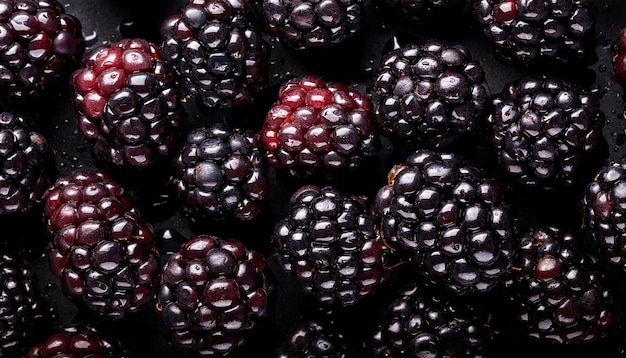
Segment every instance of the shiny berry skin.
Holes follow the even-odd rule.
[[[160,48],[141,39],[124,39],[116,43],[103,45],[92,50],[83,59],[82,67],[73,73],[71,85],[74,91],[74,107],[78,115],[77,126],[80,132],[91,145],[96,158],[119,167],[136,168],[144,168],[173,155],[179,144],[179,130],[182,120],[182,107],[178,95],[178,86],[174,70],[163,60]]]
[[[207,235],[199,235],[192,238],[182,245],[179,252],[172,254],[163,268],[157,300],[157,308],[162,315],[169,334],[170,341],[176,346],[204,357],[224,356],[245,343],[247,338],[259,320],[266,317],[268,308],[268,299],[274,287],[267,273],[263,256],[257,252],[246,248],[242,242],[232,239],[223,239]]]
[[[57,0],[2,0],[0,4],[1,11],[0,16],[0,92],[9,99],[18,100],[37,97],[47,88],[64,80],[83,54],[85,45],[80,22],[76,17],[65,13],[64,8]]]
[[[304,178],[317,177],[331,178],[348,170],[356,170],[362,168],[376,155],[380,141],[374,120],[371,102],[367,96],[338,82],[326,82],[320,77],[314,74],[290,80],[282,84],[278,94],[278,101],[273,104],[266,115],[264,124],[259,133],[260,142],[265,149],[265,155],[270,165],[294,177]]]
[[[109,339],[101,336],[93,327],[84,325],[74,324],[63,327],[61,332],[52,335],[44,341],[33,346],[23,358],[93,358],[97,357],[106,358],[120,358],[129,357],[128,352],[122,350],[118,342]]]
[[[346,358],[346,343],[343,335],[334,331],[332,325],[323,325],[315,321],[309,321],[301,324],[295,329],[289,333],[279,349],[278,358]]]
[[[613,42],[612,48],[614,53],[614,57],[612,59],[614,72],[616,77],[618,81],[622,86],[626,86],[626,28],[623,28],[619,33],[617,39]]]
[[[49,234],[52,238],[47,251],[48,261],[53,274],[60,278],[64,294],[78,305],[101,317],[114,320],[125,317],[128,313],[137,311],[153,297],[160,268],[159,255],[153,239],[152,227],[140,217],[133,205],[132,199],[122,186],[105,172],[93,169],[80,169],[60,178],[49,188],[44,197],[44,206]]]

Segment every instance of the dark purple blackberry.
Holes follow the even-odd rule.
[[[475,131],[477,119],[482,116],[489,99],[489,91],[481,64],[471,58],[469,51],[461,45],[452,45],[436,40],[430,40],[424,45],[411,44],[392,50],[384,55],[377,70],[370,90],[376,118],[384,133],[395,139],[414,141],[421,145],[442,148],[450,145],[461,136],[471,134]]]
[[[342,306],[354,305],[362,299],[374,293],[377,286],[387,278],[387,271],[384,266],[387,250],[375,229],[375,217],[364,197],[345,196],[331,187],[303,186],[293,194],[290,200],[290,215],[276,224],[272,238],[275,249],[275,256],[281,267],[296,279],[305,293],[315,296],[320,302],[328,304],[337,303]]]
[[[605,140],[602,132],[605,119],[598,100],[594,95],[577,85],[552,77],[526,78],[508,83],[493,100],[493,109],[488,118],[491,140],[501,166],[512,176],[524,185],[537,186],[569,185],[580,180],[581,176],[597,154]]]
[[[221,219],[232,217],[241,220],[250,220],[258,215],[269,190],[269,183],[266,164],[253,132],[230,128],[224,124],[219,123],[209,127],[196,129],[187,135],[187,140],[180,150],[174,162],[174,173],[171,179],[176,195],[182,204],[183,212],[195,221],[204,218]]]
[[[62,332],[54,334],[43,342],[33,346],[23,358],[96,358],[118,358],[129,357],[128,352],[124,351],[117,342],[102,336],[91,326],[73,324],[63,327]]]
[[[0,156],[2,167],[0,174],[0,214],[20,213],[28,211],[35,205],[39,205],[46,190],[51,183],[54,172],[54,160],[53,151],[42,135],[29,129],[23,118],[8,112],[1,112],[0,117]]]
[[[395,166],[389,173],[389,184],[379,190],[376,199],[376,208],[380,216],[380,233],[385,240],[409,254],[416,265],[418,272],[428,280],[460,295],[490,291],[503,282],[505,274],[510,267],[517,243],[515,221],[512,214],[503,200],[500,187],[493,179],[485,178],[479,170],[463,163],[452,154],[440,154],[426,150],[416,150],[403,164]]]
[[[44,197],[44,206],[49,232],[52,238],[48,248],[48,261],[53,274],[60,278],[64,294],[78,304],[99,316],[112,319],[119,319],[139,309],[151,299],[155,291],[160,267],[159,255],[155,245],[151,226],[142,220],[133,205],[132,199],[122,186],[103,171],[90,169],[80,169],[60,178],[49,188]]]
[[[12,99],[19,100],[37,96],[47,87],[63,80],[83,54],[85,45],[80,22],[76,17],[65,13],[64,8],[57,0],[1,0],[0,5],[0,93]]]
[[[82,68],[74,72],[72,82],[74,93],[74,108],[78,113],[77,126],[80,132],[93,146],[93,152],[98,159],[122,167],[143,168],[173,154],[177,148],[179,140],[179,127],[182,121],[182,106],[178,97],[178,87],[173,69],[163,61],[160,49],[155,45],[140,39],[125,39],[118,42],[101,46],[89,52],[83,60]]]
[[[295,50],[300,51],[322,48],[326,48],[337,45],[359,34],[365,19],[365,2],[361,0],[306,0],[302,1],[282,0],[253,0],[260,22],[267,33],[278,38],[282,43]]]
[[[580,344],[594,342],[607,334],[617,318],[614,311],[612,294],[597,259],[579,252],[580,244],[575,236],[552,228],[546,229],[532,229],[521,236],[517,259],[511,270],[512,299],[517,309],[517,314],[523,329],[528,337],[556,344]]]
[[[246,248],[242,242],[233,239],[223,240],[214,236],[198,235],[182,245],[179,252],[170,256],[162,272],[157,308],[162,314],[169,333],[170,339],[175,346],[192,351],[201,356],[224,356],[243,345],[258,321],[266,316],[269,295],[273,289],[273,284],[268,277],[263,256],[257,252]]]
[[[586,0],[478,0],[473,3],[475,16],[482,27],[484,35],[496,57],[501,61],[525,65],[545,63],[564,65],[579,62],[587,62],[594,49],[594,16],[591,10],[591,2]]]
[[[227,0],[191,0],[181,9],[179,14],[170,16],[163,22],[161,31],[163,55],[167,63],[176,68],[182,78],[184,96],[195,97],[204,107],[219,108],[241,107],[251,102],[255,94],[265,87],[267,78],[266,70],[269,54],[269,47],[260,34],[250,22],[250,9],[247,1]]]
[[[429,291],[426,287],[411,283],[401,290],[399,297],[392,302],[384,313],[373,336],[371,347],[373,352],[373,356],[379,358],[416,358],[431,357],[484,358],[488,357],[490,338],[485,327],[488,323],[487,317],[483,315],[471,305],[458,301],[448,300],[438,294]]]
[[[620,31],[617,37],[613,43],[612,48],[614,55],[612,59],[613,69],[616,77],[619,83],[624,87],[626,87],[626,27],[623,27]]]
[[[388,5],[394,10],[398,11],[402,16],[421,23],[432,23],[433,19],[439,20],[446,19],[444,16],[449,16],[452,14],[469,12],[471,5],[471,0],[377,0],[377,1],[386,3]],[[447,20],[446,23],[450,24]]]
[[[329,179],[350,170],[362,169],[376,155],[380,142],[373,115],[371,102],[367,96],[338,82],[325,82],[320,76],[309,75],[298,79],[294,78],[282,84],[278,94],[278,101],[274,103],[267,113],[263,127],[259,134],[261,143],[266,150],[265,154],[270,165],[295,177],[305,178],[318,177]]]
[[[279,350],[278,358],[346,358],[346,345],[344,337],[339,333],[333,331],[332,327],[326,327],[315,321],[309,321],[299,325],[299,326],[289,333]]]

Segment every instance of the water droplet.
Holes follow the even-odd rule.
[[[49,292],[57,289],[58,285],[55,283],[47,283],[45,287],[45,292]]]
[[[603,64],[604,65],[600,65],[599,68],[599,72],[606,72],[607,68],[607,66]]]
[[[85,42],[86,46],[89,47],[95,44],[97,40],[98,35],[96,31],[94,30],[89,34],[84,34]]]

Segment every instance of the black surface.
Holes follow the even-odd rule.
[[[286,333],[296,325],[299,319],[326,316],[348,337],[353,357],[363,357],[362,342],[367,339],[377,316],[393,296],[394,289],[410,275],[401,271],[394,274],[385,290],[352,308],[334,311],[331,315],[322,313],[314,301],[302,295],[293,281],[279,270],[270,257],[270,237],[275,223],[286,214],[288,198],[297,185],[277,176],[271,171],[272,186],[269,203],[262,215],[250,223],[239,223],[192,225],[168,205],[162,205],[169,168],[156,168],[149,173],[128,173],[113,171],[114,176],[138,197],[144,215],[159,232],[173,227],[182,234],[183,239],[159,240],[163,260],[180,246],[183,240],[195,234],[206,233],[237,238],[266,255],[277,282],[277,295],[271,309],[269,320],[259,326],[250,336],[250,344],[228,356],[233,357],[271,357]],[[292,53],[270,38],[272,57],[270,68],[270,85],[257,104],[244,113],[237,113],[228,120],[257,130],[269,105],[275,98],[278,85],[287,78],[311,73],[321,75],[327,80],[339,80],[366,91],[385,44],[396,34],[425,40],[434,37],[465,45],[484,66],[488,83],[493,94],[499,92],[506,83],[528,72],[543,72],[539,69],[528,70],[500,64],[491,55],[478,30],[469,17],[452,22],[443,21],[427,26],[417,26],[396,20],[369,6],[367,28],[362,37],[333,52],[309,56]],[[77,310],[73,303],[63,296],[58,280],[49,271],[42,249],[48,239],[43,232],[41,217],[34,213],[25,217],[2,218],[3,235],[12,247],[21,246],[23,253],[33,265],[43,293],[53,316],[40,337],[45,337],[60,325],[78,321],[87,321],[99,326],[102,331],[118,339],[137,357],[182,357],[187,355],[168,344],[161,319],[151,306],[118,322],[104,322]],[[551,72],[595,91],[599,95],[607,120],[605,134],[608,143],[607,156],[614,160],[626,154],[623,89],[615,80],[611,65],[612,50],[610,46],[621,27],[626,26],[626,3],[622,0],[596,1],[597,61],[584,70],[570,71],[552,68]],[[80,19],[90,46],[134,36],[158,42],[160,21],[167,15],[175,12],[184,1],[146,0],[61,0],[67,11]],[[57,152],[57,167],[61,175],[78,168],[95,166],[89,147],[77,132],[68,87],[62,87],[60,91],[24,110],[39,123],[40,129]],[[512,186],[511,196],[521,217],[531,224],[557,224],[572,229],[578,228],[580,221],[577,205],[580,189],[549,193],[517,190]],[[616,343],[625,340],[620,332],[604,341],[584,348],[557,348],[499,338],[494,356],[522,357],[587,356],[615,357]],[[392,145],[386,140],[379,160],[364,180],[345,180],[344,190],[373,196],[378,188],[385,183],[387,170],[402,155],[392,152]],[[223,119],[224,114],[198,110],[191,100],[186,104],[187,116],[185,127],[191,128]],[[485,150],[478,139],[459,148],[479,165],[491,166],[485,156]],[[620,272],[613,272],[615,289],[621,293],[625,276]],[[486,298],[497,307],[502,300]],[[623,307],[625,300],[620,297],[618,306]]]

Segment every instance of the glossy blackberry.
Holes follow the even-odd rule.
[[[370,90],[376,118],[384,133],[393,138],[412,141],[424,146],[443,148],[450,145],[462,136],[474,133],[477,119],[483,115],[489,99],[489,91],[482,67],[478,61],[472,60],[471,55],[466,48],[458,45],[452,45],[436,40],[431,40],[423,45],[411,44],[391,50],[382,57]]]
[[[622,86],[626,86],[626,26],[620,30],[616,40],[613,43],[612,47],[614,54],[612,60],[614,72],[616,77],[618,81]]]
[[[342,334],[333,331],[332,327],[326,327],[315,321],[309,321],[299,325],[297,328],[290,332],[279,349],[278,358],[346,358],[346,344],[345,339]]]
[[[503,198],[500,187],[493,179],[485,178],[479,170],[462,162],[452,154],[440,154],[426,150],[417,150],[402,164],[394,167],[389,174],[389,184],[379,189],[376,199],[376,209],[380,216],[380,231],[383,238],[409,255],[416,265],[418,272],[431,282],[445,287],[455,293],[461,295],[490,291],[503,282],[505,274],[510,267],[517,243],[515,220]]]
[[[135,209],[131,198],[121,185],[101,170],[81,169],[60,178],[49,188],[44,197],[44,206],[49,232],[52,238],[47,254],[50,267],[54,275],[60,278],[64,294],[79,305],[101,317],[112,319],[124,318],[129,312],[135,312],[151,299],[156,287],[160,266],[159,256],[155,245],[151,226],[143,221]]]
[[[544,63],[557,64],[562,65],[581,62],[587,62],[594,49],[594,16],[591,10],[591,2],[586,0],[479,0],[474,3],[474,10],[475,16],[482,27],[484,35],[496,57],[501,61],[525,65]]]
[[[54,158],[52,149],[42,135],[30,129],[23,118],[8,112],[1,112],[0,117],[0,158],[2,166],[0,173],[0,214],[19,213],[29,211],[34,205],[39,205],[44,194],[51,182],[54,174]]]
[[[174,161],[174,173],[171,181],[185,214],[195,220],[206,218],[218,219],[231,218],[242,220],[250,220],[258,215],[269,190],[269,183],[266,164],[253,132],[229,127],[220,123],[209,127],[196,129],[187,135],[187,139]]]
[[[579,252],[580,243],[574,235],[562,232],[554,228],[532,229],[521,236],[518,259],[512,269],[511,285],[513,286],[513,300],[518,310],[518,317],[526,334],[531,338],[557,344],[580,344],[593,342],[606,335],[613,325],[615,318],[612,295],[597,259]]]
[[[371,346],[374,357],[383,358],[461,357],[484,358],[488,357],[490,339],[486,327],[488,321],[481,313],[470,305],[459,301],[449,300],[435,293],[430,292],[423,286],[415,284],[410,284],[401,290],[399,296],[388,307],[381,318],[373,337]]]
[[[266,150],[266,156],[270,165],[295,177],[306,178],[321,176],[327,178],[334,177],[343,172],[363,168],[377,153],[380,141],[374,121],[371,102],[367,96],[338,82],[326,82],[318,76],[310,75],[297,79],[292,79],[282,84],[278,94],[278,101],[274,103],[267,113],[264,124],[259,134],[261,143]]]
[[[492,143],[500,164],[509,174],[524,185],[545,187],[571,184],[580,180],[581,176],[605,141],[602,130],[604,126],[605,118],[596,97],[579,86],[556,78],[544,77],[526,78],[508,83],[499,94],[494,97],[492,111],[488,117]]]
[[[269,297],[274,286],[267,274],[264,257],[259,253],[248,249],[239,241],[232,239],[224,240],[214,236],[198,235],[182,245],[179,252],[171,255],[165,265],[162,273],[157,307],[162,314],[170,339],[175,346],[192,351],[201,356],[224,356],[243,345],[258,321],[266,316]]]
[[[179,129],[182,119],[182,106],[178,97],[178,87],[174,71],[162,58],[160,49],[155,45],[140,39],[125,39],[118,42],[101,46],[89,52],[84,58],[81,69],[74,72],[72,82],[74,93],[74,108],[78,112],[77,127],[86,140],[92,143],[95,156],[100,160],[112,163],[116,166],[141,168],[149,166],[160,160],[173,154],[179,141]]]
[[[266,86],[267,77],[266,70],[269,54],[269,47],[260,34],[250,22],[250,9],[247,1],[227,0],[190,0],[177,15],[173,15],[164,20],[161,31],[163,55],[166,62],[176,68],[182,78],[184,96],[194,97],[204,106],[210,108],[222,108],[241,107],[252,102],[254,95]]]
[[[471,0],[377,0],[377,1],[386,3],[388,5],[394,10],[398,11],[402,16],[421,23],[431,23],[435,19],[440,20],[446,16],[453,14],[468,12],[471,7]]]
[[[365,19],[365,2],[361,0],[308,0],[302,1],[280,0],[254,0],[260,23],[268,34],[278,37],[281,42],[294,50],[301,51],[335,46],[359,34]]]
[[[36,97],[48,86],[60,82],[68,74],[84,52],[85,45],[80,22],[76,17],[65,13],[64,8],[57,0],[2,0],[0,4],[0,93],[14,100],[19,100]]]
[[[296,279],[305,293],[315,296],[318,301],[327,304],[335,303],[344,306],[354,305],[364,298],[374,293],[378,285],[388,277],[384,266],[387,250],[375,229],[375,218],[365,198],[354,196],[345,196],[332,187],[303,186],[293,194],[290,200],[290,214],[276,224],[272,238],[275,249],[275,256],[281,267]]]
[[[89,358],[93,357],[106,358],[118,358],[129,357],[128,352],[124,351],[116,341],[104,337],[91,326],[75,324],[63,327],[61,332],[52,335],[43,342],[34,345],[23,358]]]

